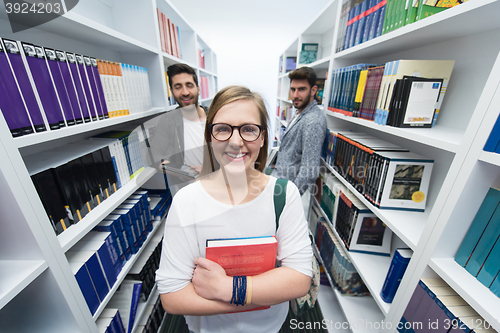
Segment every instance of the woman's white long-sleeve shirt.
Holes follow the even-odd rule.
[[[175,195],[166,221],[160,265],[156,273],[156,279],[160,294],[178,291],[190,283],[195,268],[194,261],[196,257],[205,257],[206,239],[253,237],[276,235],[278,242],[277,260],[281,261],[281,266],[289,267],[308,276],[312,276],[312,251],[301,199],[297,188],[293,183],[288,182],[285,206],[281,215],[278,230],[276,228],[273,195],[276,178],[271,177],[263,192],[250,202],[238,205],[228,205],[215,200],[205,190],[199,181],[184,187]],[[288,310],[288,301],[271,307],[266,310],[208,316],[185,316],[190,330],[196,332],[267,332],[274,333],[279,330],[286,317]]]

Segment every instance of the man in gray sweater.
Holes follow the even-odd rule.
[[[296,109],[296,114],[289,123],[281,141],[276,164],[271,176],[291,180],[298,188],[301,195],[314,183],[318,176],[319,172],[321,150],[326,134],[326,118],[324,112],[319,108],[315,99],[315,95],[317,90],[316,82],[317,76],[313,69],[309,67],[302,67],[291,72],[288,76],[290,80],[290,91],[294,108]]]

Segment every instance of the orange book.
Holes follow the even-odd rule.
[[[175,45],[174,41],[175,37],[172,28],[173,23],[167,17],[166,25],[168,33],[169,42],[170,48],[170,54],[174,56],[176,55],[175,49]]]
[[[173,25],[175,40],[177,55],[177,56],[180,60],[182,57],[181,58],[180,40],[179,31],[177,26],[175,25]]]
[[[231,239],[211,239],[206,241],[206,258],[215,262],[222,266],[228,276],[242,275],[251,276],[257,275],[273,269],[276,263],[277,249],[278,242],[275,236],[267,236],[265,237],[235,238]],[[269,308],[269,306],[263,306],[250,310],[260,310]]]

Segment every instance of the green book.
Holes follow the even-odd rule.
[[[424,0],[419,2],[416,16],[416,20],[420,20],[426,17],[428,17],[447,9],[456,6],[466,1],[460,0]]]
[[[317,60],[318,48],[319,47],[318,43],[303,43],[301,53],[300,51],[299,62],[301,64],[309,64],[314,62]]]

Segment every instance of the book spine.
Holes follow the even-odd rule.
[[[382,288],[380,295],[383,301],[387,303],[392,303],[393,300],[407,267],[409,262],[409,258],[404,258],[397,249],[391,262],[391,264]]]

